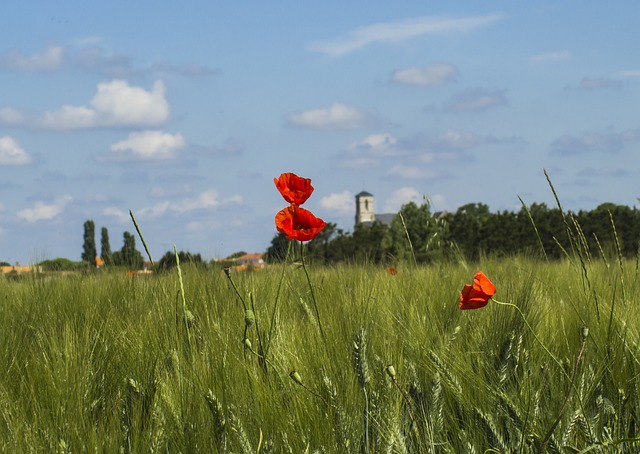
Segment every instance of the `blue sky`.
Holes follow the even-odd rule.
[[[97,229],[108,227],[113,251],[121,248],[123,231],[135,232],[127,211],[133,210],[155,259],[174,247],[201,253],[208,258],[222,257],[239,250],[263,252],[275,234],[273,215],[286,204],[273,186],[273,178],[288,170],[312,179],[316,190],[305,206],[318,216],[350,232],[354,224],[354,195],[365,189],[375,195],[377,212],[394,212],[404,203],[429,197],[435,210],[454,210],[466,203],[483,202],[493,211],[519,209],[519,201],[554,203],[542,170],[546,168],[566,209],[591,209],[606,201],[632,206],[639,203],[640,79],[638,3],[629,0],[606,5],[601,2],[414,1],[320,2],[81,2],[63,1],[7,4],[0,20],[0,261],[27,263],[54,257],[80,258],[84,220],[93,219]]]

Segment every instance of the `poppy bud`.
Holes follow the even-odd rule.
[[[297,383],[302,386],[303,386],[303,382],[301,377],[299,373],[296,371],[294,370],[289,373],[290,377]]]
[[[243,341],[244,344],[246,348],[250,350],[252,349],[252,345],[251,341],[247,338],[246,337]]]
[[[253,311],[249,309],[248,308],[245,312],[245,324],[247,328],[251,327],[254,324],[255,320],[255,315]]]
[[[587,326],[583,326],[581,330],[581,335],[583,343],[585,341],[586,341],[587,338],[589,333],[589,329]]]
[[[396,373],[395,369],[393,365],[389,365],[384,369],[388,376],[394,380],[395,380],[396,374]]]

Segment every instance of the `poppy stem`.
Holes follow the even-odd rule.
[[[539,338],[527,320],[524,314],[520,308],[516,305],[512,303],[501,302],[491,298],[493,302],[499,305],[512,307],[516,309],[521,316],[525,324],[530,331],[533,335],[535,339],[541,346],[545,351],[554,361],[558,366],[566,378],[571,382],[571,378],[565,370],[560,362]]]
[[[326,339],[322,325],[314,290],[305,262],[304,257],[304,245],[302,241],[300,241],[300,254],[302,266],[305,274],[310,291],[316,317],[318,324],[319,329],[324,342],[326,343]]]

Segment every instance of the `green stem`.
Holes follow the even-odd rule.
[[[304,256],[304,246],[302,242],[300,242],[301,250],[301,259],[302,267],[304,271],[310,291],[313,304],[319,329],[324,342],[326,343],[326,337],[322,325],[321,321],[318,307],[312,283],[305,263]]]
[[[539,338],[531,326],[528,322],[524,314],[520,308],[516,305],[512,303],[507,303],[498,301],[492,298],[493,302],[500,305],[512,307],[516,309],[521,316],[525,324],[530,331],[533,335],[535,339],[545,351],[554,361],[558,366],[566,378],[571,382],[571,377],[567,373],[561,363],[545,345]]]

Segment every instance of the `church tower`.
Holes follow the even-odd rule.
[[[355,196],[356,202],[356,208],[355,223],[357,224],[367,222],[375,222],[374,205],[374,199],[373,195],[365,191],[362,191]]]

